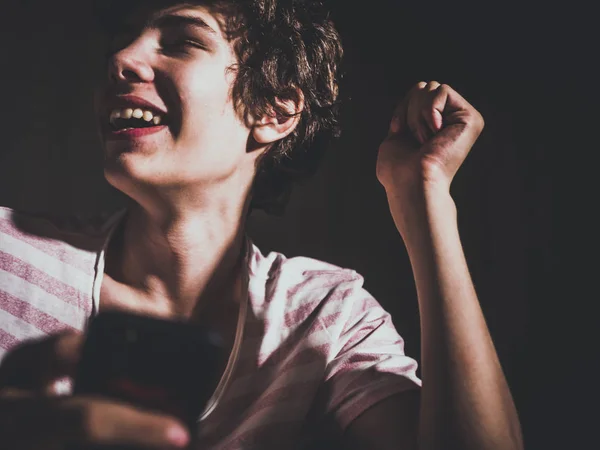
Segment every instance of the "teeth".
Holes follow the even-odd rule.
[[[115,120],[119,119],[129,119],[131,118],[142,119],[147,122],[151,122],[155,125],[159,125],[163,118],[159,115],[155,115],[152,111],[146,110],[139,108],[125,108],[123,109],[115,109],[110,113],[109,118],[110,123],[114,125]]]

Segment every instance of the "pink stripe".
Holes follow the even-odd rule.
[[[0,266],[8,272],[19,277],[68,303],[78,307],[85,311],[86,314],[91,311],[91,296],[85,294],[36,268],[33,266],[22,261],[7,253],[0,251]]]
[[[19,340],[17,338],[6,332],[0,328],[0,347],[6,350],[10,350],[14,347],[19,344]]]
[[[334,291],[339,288],[340,285],[350,283],[355,283],[357,278],[349,278],[347,273],[342,271],[338,272],[330,271],[308,271],[303,273],[306,277],[303,281],[288,288],[286,292],[287,298],[290,299],[294,298],[302,289],[315,289],[315,284],[319,291],[326,290],[328,289]],[[282,276],[280,272],[273,281],[279,282],[279,278]],[[357,290],[356,286],[343,290],[348,291]]]
[[[345,303],[346,299],[350,298],[353,293],[356,292],[356,288],[352,288],[340,290],[334,288],[323,298],[317,298],[314,302],[303,304],[296,309],[288,312],[285,314],[284,319],[285,325],[290,328],[303,322],[311,315],[315,315],[321,312],[322,309],[326,307],[330,309],[334,307],[341,309],[347,306],[350,307],[353,303]],[[328,326],[333,322],[329,321],[326,326]],[[332,304],[335,302],[339,303],[339,305]],[[338,313],[333,313],[339,316],[339,311]]]
[[[323,379],[324,373],[326,366],[326,355],[330,348],[330,344],[322,344],[324,345],[304,349],[284,363],[276,358],[269,360],[269,364],[264,365],[258,368],[253,364],[246,364],[238,369],[233,381],[253,374],[249,381],[253,390],[230,397],[226,397],[221,401],[221,405],[235,405],[226,407],[234,410],[241,410],[255,399],[269,389],[270,385],[274,382],[299,366],[319,361],[323,361],[323,368],[315,367],[314,372],[308,375],[313,383],[318,384],[319,380]],[[289,383],[281,387],[287,389],[307,381],[305,380]]]
[[[382,356],[381,354],[368,353],[368,350],[363,353],[356,353],[349,356],[341,363],[335,367],[335,369],[329,372],[331,377],[333,377],[341,373],[342,375],[353,371],[357,372],[361,370],[370,369],[381,360]],[[404,373],[404,367],[402,367],[402,372],[397,373]],[[403,357],[399,354],[394,357]],[[365,367],[366,364],[369,367]]]
[[[335,325],[338,321],[341,315],[339,311],[320,318],[322,323],[326,329],[329,329]]]
[[[21,231],[9,221],[4,219],[0,219],[0,232],[26,243],[48,255],[54,257],[60,261],[78,269],[89,275],[93,275],[94,271],[94,264],[81,258],[81,254],[77,254],[77,250],[68,248],[66,243],[60,240],[51,239]]]
[[[284,349],[281,346],[269,355],[261,358],[259,355],[259,360],[265,360],[260,368],[267,368],[272,369],[276,368],[277,376],[281,376],[288,371],[300,365],[306,364],[319,361],[323,361],[323,368],[325,368],[325,358],[331,347],[331,343],[326,343],[318,346],[302,348],[292,356],[289,355],[293,353],[292,348]],[[296,342],[294,346],[303,345],[299,342]]]
[[[311,316],[320,317],[324,308],[331,309],[338,306],[338,308],[343,306],[343,302],[349,291],[334,291],[336,290],[328,292],[330,293],[324,298],[318,298],[314,301],[310,303],[306,303],[291,311],[287,312],[284,316],[284,323],[287,328],[295,328],[300,325],[304,326],[307,319]],[[332,304],[335,302],[339,303],[339,305]]]
[[[30,304],[5,292],[0,290],[0,308],[12,315],[32,325],[47,334],[55,333],[66,329],[71,330],[75,330],[75,328],[62,322],[56,318],[45,313],[39,310]]]
[[[344,353],[351,349],[367,338],[382,325],[383,321],[379,319],[377,323],[369,322],[364,322],[359,330],[353,332],[352,337],[348,340],[340,351],[340,355]]]
[[[288,328],[292,328],[303,322],[312,314],[315,309],[315,302],[303,304],[296,309],[285,314],[284,319],[285,326]]]

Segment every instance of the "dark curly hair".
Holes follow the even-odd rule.
[[[259,117],[274,111],[281,116],[290,116],[278,101],[303,101],[304,105],[298,125],[290,135],[275,143],[258,161],[252,194],[251,209],[261,209],[272,214],[282,214],[289,198],[293,183],[313,175],[325,150],[340,133],[338,118],[339,113],[338,86],[341,59],[343,53],[340,38],[322,3],[314,0],[210,0],[188,1],[166,0],[96,0],[93,10],[104,31],[111,33],[118,29],[121,20],[141,5],[155,9],[177,4],[203,5],[222,19],[222,28],[233,45],[238,61],[233,69],[237,73],[232,89],[233,100],[239,114],[246,121],[252,116]]]

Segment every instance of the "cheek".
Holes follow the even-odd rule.
[[[226,77],[223,72],[210,71],[201,75],[196,75],[180,82],[190,87],[181,97],[181,103],[183,114],[183,123],[185,136],[196,139],[204,140],[209,139],[216,139],[218,145],[235,142],[244,141],[244,146],[249,134],[249,130],[234,109],[231,93],[231,77]]]

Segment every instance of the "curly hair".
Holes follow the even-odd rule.
[[[222,19],[222,28],[233,46],[237,59],[235,79],[232,88],[232,97],[238,113],[247,123],[250,116],[259,117],[271,113],[289,117],[282,103],[292,101],[296,104],[303,102],[299,123],[291,134],[273,144],[258,161],[252,192],[251,209],[260,209],[272,214],[282,214],[288,201],[293,183],[313,176],[325,150],[340,133],[339,120],[339,91],[340,65],[343,52],[340,37],[322,3],[314,0],[203,0],[195,1],[159,0],[143,0],[118,1],[96,0],[94,12],[104,30],[110,32],[115,30],[120,20],[138,6],[161,8],[177,4],[203,5]]]

